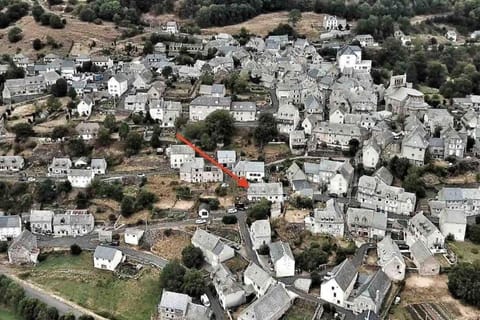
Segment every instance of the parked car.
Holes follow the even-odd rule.
[[[227,209],[227,213],[232,214],[233,214],[237,213],[237,209],[235,207],[231,207]]]
[[[207,223],[207,220],[203,219],[198,219],[194,222],[197,224],[203,224]]]
[[[204,294],[200,297],[201,299],[201,301],[204,306],[209,307],[210,307],[211,304],[207,295],[205,294]]]

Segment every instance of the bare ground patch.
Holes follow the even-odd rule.
[[[190,244],[191,235],[177,230],[172,230],[171,234],[167,237],[163,231],[163,230],[157,233],[157,237],[155,242],[151,250],[154,253],[168,260],[181,259],[181,253],[183,249]]]

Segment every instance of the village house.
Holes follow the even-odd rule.
[[[271,241],[271,233],[272,233],[269,220],[268,219],[264,220],[257,220],[252,223],[250,227],[250,236],[252,241],[253,249],[258,250],[264,245],[269,245]]]
[[[448,30],[446,34],[445,33],[445,38],[450,41],[455,42],[457,41],[457,34],[455,30]]]
[[[87,234],[93,231],[94,227],[94,216],[86,210],[69,210],[62,214],[55,214],[53,217],[53,236],[82,236]]]
[[[23,157],[21,156],[0,156],[0,172],[6,171],[9,172],[17,172],[23,169],[25,162]]]
[[[100,129],[100,125],[98,123],[94,122],[80,122],[75,128],[76,132],[78,133],[80,138],[81,138],[85,141],[89,141],[96,138]]]
[[[369,276],[363,283],[364,278],[358,277],[358,282],[356,285],[359,287],[354,289],[347,301],[347,309],[352,310],[356,314],[360,314],[365,311],[370,311],[379,314],[385,297],[386,297],[391,286],[391,282],[387,275],[382,270],[378,270]]]
[[[462,210],[466,216],[470,216],[475,215],[480,213],[480,188],[459,188],[443,187],[438,193],[436,202],[440,203],[445,208],[455,210]],[[436,214],[437,217],[439,215],[440,211],[439,210]]]
[[[244,279],[244,284],[247,286],[252,288],[258,298],[266,294],[269,288],[270,288],[277,282],[274,278],[259,266],[255,263],[251,262],[245,270],[243,275]]]
[[[68,158],[58,158],[54,157],[51,163],[48,167],[48,171],[47,175],[50,177],[66,177],[69,171],[72,166],[72,161]]]
[[[95,174],[93,170],[89,169],[70,169],[68,173],[67,178],[73,188],[86,188],[91,185],[95,176]]]
[[[455,108],[462,109],[466,111],[470,109],[474,109],[472,110],[477,111],[480,109],[480,95],[467,95],[466,97],[458,98],[453,98],[452,100],[452,104]]]
[[[190,161],[182,164],[180,168],[180,180],[185,181],[191,183],[199,183],[218,182],[223,181],[223,172],[218,168],[210,164],[205,164],[204,158],[197,157]]]
[[[162,99],[158,100],[150,100],[148,106],[148,111],[153,120],[157,121],[160,127],[167,128],[174,128],[175,126],[176,119],[180,117],[182,110],[182,106],[180,102],[172,101],[166,101]]]
[[[345,223],[342,211],[339,205],[335,199],[329,199],[326,203],[326,205],[324,209],[316,208],[314,210],[313,217],[308,215],[305,219],[305,229],[315,234],[327,234],[331,235],[335,237],[344,237],[344,227]]]
[[[378,164],[380,160],[382,150],[381,149],[374,138],[367,140],[364,144],[362,148],[362,161],[364,168],[369,169],[375,169]]]
[[[312,130],[312,134],[317,145],[323,145],[334,148],[340,148],[345,150],[349,148],[350,141],[354,139],[358,141],[361,145],[368,135],[368,131],[364,128],[354,124],[341,124],[325,122],[321,122]]]
[[[413,214],[416,202],[416,198],[415,193],[405,192],[403,188],[388,185],[378,177],[364,176],[360,177],[358,184],[357,199],[361,207],[370,209],[381,212],[408,215]]]
[[[162,98],[164,93],[166,89],[166,84],[162,81],[156,81],[154,82],[153,82],[147,92],[148,94],[149,100],[153,100]]]
[[[406,82],[406,74],[402,75],[392,76],[388,87],[385,91],[384,95],[386,110],[395,114],[410,115],[420,112],[425,112],[429,108],[428,104],[424,102],[424,93],[412,88],[412,84]]]
[[[204,95],[214,97],[225,97],[226,93],[226,90],[225,85],[221,84],[213,84],[211,85],[200,85],[199,91],[199,95]]]
[[[36,265],[38,256],[40,252],[37,245],[37,237],[27,230],[25,230],[13,240],[8,249],[8,255],[9,263],[14,264],[28,264],[32,263]]]
[[[125,261],[125,257],[121,251],[117,249],[109,247],[101,246],[97,246],[94,252],[93,258],[94,262],[94,268],[105,270],[113,271],[117,268],[119,264]]]
[[[97,175],[102,175],[106,174],[107,168],[107,163],[105,159],[103,158],[92,158],[90,164],[90,168],[96,176]]]
[[[125,229],[124,240],[126,244],[135,245],[133,246],[138,246],[145,232],[145,230],[138,228],[133,227],[131,228],[127,228]]]
[[[466,132],[458,132],[451,126],[449,126],[442,131],[441,132],[441,139],[443,140],[444,152],[443,157],[446,158],[452,156],[459,158],[463,158],[466,150],[467,144],[467,136]]]
[[[185,294],[163,290],[161,298],[157,308],[157,316],[156,320],[203,320],[207,320],[211,319],[211,315],[212,313],[210,309],[202,305],[193,303],[191,297]]]
[[[275,275],[277,278],[284,277],[290,277],[295,275],[295,260],[289,244],[286,242],[280,241],[269,243],[269,252],[271,261],[273,265],[275,271]]]
[[[300,121],[300,116],[298,108],[290,104],[281,104],[276,115],[277,129],[281,133],[289,134],[296,129]]]
[[[9,241],[17,237],[21,234],[22,230],[22,223],[21,219],[19,215],[10,215],[6,216],[0,216],[0,241]]]
[[[30,99],[35,98],[41,95],[46,91],[46,86],[43,74],[37,76],[26,76],[25,78],[15,79],[8,79],[5,81],[2,93],[3,103],[7,104],[24,101]]]
[[[305,136],[305,132],[302,130],[295,130],[289,133],[289,143],[290,151],[294,154],[303,154],[305,150],[307,144],[307,140]]]
[[[32,209],[30,212],[30,226],[32,233],[45,234],[51,234],[53,231],[53,222],[54,212],[50,210],[36,210]]]
[[[285,289],[284,285],[280,283],[277,283],[264,295],[250,305],[240,313],[237,320],[278,320],[286,313],[293,303],[295,296]]]
[[[224,264],[219,264],[216,268],[212,273],[211,276],[213,284],[217,293],[220,304],[225,310],[239,306],[246,302],[246,292],[241,284],[232,273]]]
[[[447,109],[440,109],[437,108],[433,109],[428,109],[424,116],[424,123],[425,127],[429,130],[431,134],[434,134],[437,128],[442,129],[446,129],[446,128],[454,125],[454,118]]]
[[[234,165],[236,162],[236,152],[233,150],[218,150],[217,153],[217,161],[225,167],[232,169]]]
[[[115,97],[119,97],[121,96],[127,91],[128,87],[128,77],[124,74],[119,73],[112,77],[108,80],[108,92],[110,96]]]
[[[247,200],[254,202],[259,201],[264,198],[269,201],[283,203],[284,199],[284,193],[282,183],[276,182],[270,183],[250,183],[247,193]]]
[[[404,257],[402,255],[398,246],[392,239],[388,234],[383,240],[377,243],[378,264],[389,278],[393,281],[401,281],[405,278],[405,273],[406,265]]]
[[[332,271],[327,273],[322,282],[320,292],[320,299],[341,307],[345,307],[345,303],[353,290],[358,274],[356,269],[352,262],[346,258],[343,262],[333,268]]]
[[[246,161],[242,160],[237,163],[233,169],[234,173],[239,176],[244,177],[248,180],[254,182],[260,182],[264,180],[265,174],[265,166],[263,161]]]
[[[105,56],[92,56],[91,59],[92,65],[98,68],[104,69],[107,68],[113,68],[114,64],[114,62],[111,57]]]
[[[192,245],[196,247],[201,249],[203,253],[205,261],[213,267],[217,266],[221,263],[229,259],[233,258],[235,254],[234,249],[223,243],[218,236],[212,234],[205,231],[201,229],[197,229],[194,234],[191,240]]]
[[[337,51],[337,63],[339,68],[342,73],[351,70],[355,70],[367,73],[370,73],[372,61],[370,60],[362,60],[362,51],[360,47],[356,46],[345,45]]]
[[[378,46],[378,43],[376,43],[372,35],[368,34],[359,34],[354,37],[354,41],[358,41],[358,42],[362,48],[365,47],[373,47]]]
[[[130,94],[125,97],[124,104],[124,109],[131,111],[135,113],[145,113],[146,111],[148,100],[148,94],[143,92],[138,92],[134,94]]]
[[[204,120],[210,114],[215,111],[220,110],[230,111],[231,105],[231,97],[223,97],[203,96],[199,96],[191,101],[189,109],[189,119],[192,121],[199,121]]]
[[[407,134],[404,138],[402,142],[401,151],[401,157],[408,159],[411,163],[417,166],[423,166],[425,161],[425,153],[428,147],[429,143],[424,137],[421,131],[417,128]]]
[[[369,239],[379,240],[385,237],[387,226],[387,216],[385,213],[377,212],[373,210],[361,208],[348,208],[347,213],[347,226],[349,231],[353,236],[358,237],[363,237]]]
[[[319,164],[306,162],[304,164],[304,171],[309,181],[326,187],[329,194],[341,195],[347,193],[351,182],[353,178],[354,169],[348,161],[334,161],[323,158]]]
[[[193,149],[186,145],[171,145],[169,154],[170,158],[170,167],[173,169],[178,169],[185,163],[192,161],[194,161],[195,157],[195,152]]]
[[[323,28],[328,31],[333,30],[338,30],[338,29],[342,30],[346,28],[347,24],[346,19],[338,18],[337,16],[329,15],[325,15],[323,21]]]
[[[255,103],[253,102],[247,102],[233,101],[230,108],[230,113],[236,122],[251,122],[256,120],[257,108]]]
[[[431,251],[426,247],[425,243],[421,240],[417,240],[417,241],[413,243],[410,247],[411,256],[420,276],[431,276],[438,275],[440,271],[440,265]]]
[[[323,116],[318,114],[311,114],[313,115],[308,115],[302,122],[301,126],[304,130],[305,134],[309,136],[312,134],[312,130],[320,124],[323,120]]]
[[[461,210],[453,210],[444,208],[440,213],[439,218],[439,227],[442,234],[446,239],[449,235],[453,236],[455,241],[464,241],[465,237],[467,223],[467,219],[465,213]]]
[[[411,246],[419,240],[424,243],[428,250],[429,250],[433,253],[444,251],[445,237],[438,229],[429,219],[424,216],[423,212],[419,212],[413,217],[408,221],[408,226],[406,230],[406,244]]]
[[[81,116],[89,117],[91,115],[92,109],[94,105],[94,102],[92,98],[88,96],[84,96],[77,105],[77,113]]]

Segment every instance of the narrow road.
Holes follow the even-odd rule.
[[[256,253],[253,247],[248,228],[246,221],[247,217],[246,212],[242,211],[240,211],[235,215],[237,215],[238,221],[239,226],[243,241],[244,241],[244,246],[248,257],[251,262],[253,262],[259,266],[262,266],[259,261]]]
[[[104,320],[109,320],[96,314],[72,302],[62,298],[35,285],[21,279],[20,279],[15,275],[7,268],[0,266],[0,274],[7,276],[17,283],[25,290],[25,294],[29,297],[35,298],[51,307],[55,307],[58,311],[60,315],[71,313],[78,317],[84,314],[92,315],[95,319]]]

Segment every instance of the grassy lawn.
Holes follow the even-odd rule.
[[[0,319],[3,320],[20,320],[20,318],[14,314],[14,313],[7,309],[4,309],[4,308],[0,306]]]
[[[316,307],[315,303],[305,301],[303,300],[297,299],[293,305],[282,318],[282,320],[311,320],[315,313]]]
[[[149,319],[160,298],[161,291],[158,285],[159,270],[145,267],[140,278],[136,280],[132,279],[126,280],[119,279],[111,272],[98,270],[93,268],[92,254],[83,252],[80,256],[72,256],[68,254],[54,254],[50,256],[36,267],[23,274],[24,278],[52,291],[57,294],[108,318],[131,320],[140,320]]]
[[[470,241],[459,242],[455,241],[456,242],[449,242],[448,244],[449,248],[451,248],[457,255],[459,262],[468,262],[472,263],[476,260],[480,260],[480,245],[475,244]]]

